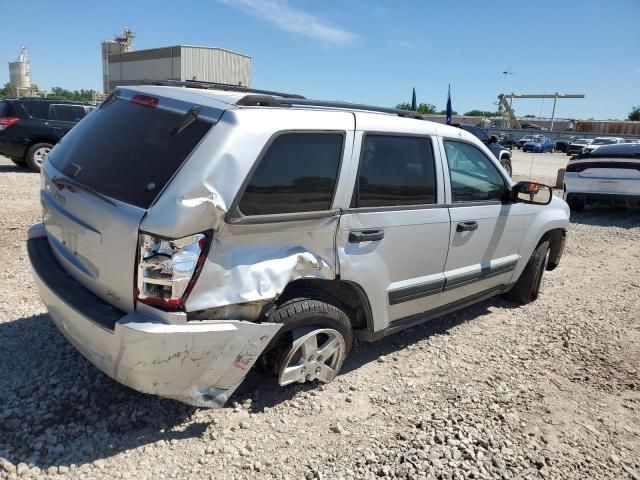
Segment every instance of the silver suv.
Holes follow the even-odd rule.
[[[101,371],[134,389],[201,406],[222,406],[254,365],[277,377],[280,386],[296,382],[330,381],[338,374],[355,337],[369,342],[501,293],[522,305],[537,298],[543,271],[555,268],[561,259],[569,221],[569,207],[549,187],[531,182],[514,183],[484,144],[465,130],[425,121],[415,113],[343,103],[314,101],[291,95],[162,86],[118,88],[97,110],[79,123],[50,153],[42,171],[41,194],[44,222],[29,229],[28,250],[36,282],[51,318],[70,342]]]

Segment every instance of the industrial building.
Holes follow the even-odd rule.
[[[103,74],[103,89],[106,94],[118,85],[133,85],[159,81],[174,80],[183,81],[192,80],[221,83],[233,85],[250,86],[251,68],[251,57],[222,48],[180,45],[142,50],[134,50],[132,40],[134,36],[130,29],[125,29],[121,36],[117,36],[112,40],[102,42]]]

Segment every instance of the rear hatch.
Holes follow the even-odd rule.
[[[223,110],[215,106],[197,105],[188,101],[199,97],[177,92],[178,100],[127,89],[115,91],[99,108],[89,114],[62,139],[51,152],[43,170],[41,198],[47,235],[54,254],[68,273],[103,300],[126,312],[134,310],[134,277],[139,225],[145,213],[219,118]]]

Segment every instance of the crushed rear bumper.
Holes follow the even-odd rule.
[[[39,224],[32,227],[29,232],[28,248],[34,279],[52,320],[68,340],[84,356],[103,372],[119,382],[141,392],[178,400],[191,405],[206,407],[221,407],[242,381],[259,356],[280,328],[280,324],[251,322],[234,320],[187,322],[180,324],[170,324],[141,311],[126,313],[115,309],[78,283],[59,264],[51,251],[44,228]]]

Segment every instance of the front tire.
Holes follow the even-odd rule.
[[[29,148],[26,155],[25,160],[27,165],[32,171],[36,172],[40,172],[42,166],[44,162],[45,157],[50,151],[53,147],[53,145],[46,143],[36,143]]]
[[[508,158],[504,158],[501,162],[502,165],[510,177],[512,177],[512,167],[511,162]]]
[[[288,300],[279,306],[268,319],[271,322],[284,324],[279,333],[274,347],[268,354],[267,360],[278,378],[278,383],[282,386],[290,384],[317,381],[324,383],[330,382],[337,376],[352,345],[353,337],[350,319],[344,310],[329,299],[322,297],[296,297]]]
[[[545,239],[537,246],[527,264],[519,279],[509,292],[505,293],[504,297],[520,305],[524,305],[534,301],[538,298],[542,277],[548,261],[549,240]]]

